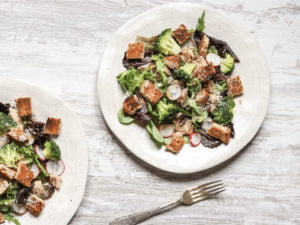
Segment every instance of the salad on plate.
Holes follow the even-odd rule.
[[[156,36],[150,37],[137,36],[134,43],[129,44],[122,62],[126,70],[118,75],[117,79],[126,96],[122,107],[118,113],[119,122],[126,125],[135,122],[145,127],[153,141],[159,146],[165,146],[166,150],[176,153],[180,152],[184,145],[189,144],[194,147],[201,145],[211,148],[216,147],[223,143],[227,145],[234,134],[234,126],[232,122],[235,104],[234,97],[241,95],[244,91],[240,76],[232,76],[235,66],[240,60],[226,42],[210,36],[204,32],[205,24],[205,10],[199,19],[195,29],[188,29],[183,23],[175,30],[167,28]]]
[[[49,117],[45,123],[37,120],[32,111],[31,98],[27,97],[23,97],[15,100],[17,106],[13,106],[7,103],[0,103],[0,222],[8,221],[16,224],[20,224],[15,215],[21,216],[28,212],[35,216],[39,216],[45,206],[45,201],[51,198],[55,191],[61,188],[62,179],[61,176],[65,169],[63,161],[61,159],[61,151],[59,146],[54,140],[60,133],[61,119]]]

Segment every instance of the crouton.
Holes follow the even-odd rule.
[[[32,214],[36,216],[38,216],[42,211],[45,205],[45,202],[41,199],[35,195],[30,195],[27,200],[25,204],[25,208]]]
[[[0,178],[0,195],[2,195],[6,190],[9,186],[9,185],[8,181],[2,178]]]
[[[243,87],[242,83],[240,79],[240,76],[238,76],[231,78],[227,79],[228,94],[234,96],[241,95],[243,92]]]
[[[171,141],[167,146],[166,144],[166,150],[173,151],[171,152],[177,153],[181,150],[185,143],[184,138],[183,140],[183,136],[181,132],[177,132],[173,134]]]
[[[157,103],[163,95],[163,92],[156,87],[153,83],[148,80],[145,80],[141,85],[140,90],[141,94],[149,101],[153,104]]]
[[[201,39],[200,44],[199,42],[198,53],[201,55],[205,57],[206,57],[208,51],[209,43],[209,39],[207,35],[205,34],[204,34]]]
[[[195,57],[194,48],[192,47],[186,47],[188,46],[184,47],[181,50],[180,55],[182,55],[184,59],[185,62],[189,63],[193,62],[192,61]]]
[[[123,103],[123,109],[124,113],[128,114],[129,115],[133,115],[135,114],[137,110],[141,109],[141,103],[136,95],[131,95],[125,99]]]
[[[174,55],[172,56],[168,56],[164,57],[164,64],[171,69],[177,69],[181,66],[182,60],[182,58],[178,55]]]
[[[19,98],[15,100],[17,109],[18,111],[19,116],[22,117],[30,116],[32,113],[31,102],[31,98],[27,97],[28,98]]]
[[[28,168],[26,164],[22,163],[20,163],[19,165],[18,163],[17,171],[14,178],[19,182],[23,184],[23,185],[27,187],[31,186],[31,183],[33,179],[34,175],[32,171]]]
[[[206,133],[210,136],[217,139],[221,140],[223,143],[228,144],[230,139],[231,131],[232,130],[228,127],[215,123],[213,123],[211,127],[208,129],[207,129]]]
[[[13,119],[17,124],[21,124],[21,122],[22,122],[17,110],[14,108],[9,108],[9,113],[8,115],[13,118]]]
[[[179,131],[180,132],[184,135],[188,135],[192,133],[194,129],[194,127],[192,121],[192,120],[184,118],[183,119],[179,118],[180,119],[175,119],[173,122],[175,126],[175,131]]]
[[[140,59],[144,58],[144,43],[132,43],[134,44],[129,44],[128,47],[126,54],[126,58],[129,59]]]
[[[37,180],[35,181],[34,181],[32,189],[32,193],[36,195],[41,195],[45,194],[45,190],[43,185],[41,181],[42,180]]]
[[[179,44],[182,44],[188,40],[192,35],[193,34],[189,32],[185,25],[181,24],[176,30],[172,32],[173,37],[177,40]]]
[[[56,189],[60,189],[62,181],[62,178],[59,176],[52,174],[50,174],[50,182]]]
[[[0,223],[2,223],[6,220],[5,219],[2,213],[0,211]]]
[[[53,118],[49,117],[46,122],[45,129],[44,128],[44,133],[50,135],[57,135],[55,136],[59,135],[60,131],[61,123],[61,119],[59,118]]]
[[[192,75],[194,76],[192,77],[198,77],[202,82],[206,82],[212,75],[216,73],[216,71],[213,64],[209,62],[207,66],[197,66],[194,70]]]
[[[210,94],[208,102],[209,102],[208,109],[209,112],[211,112],[215,110],[216,109],[219,102],[222,97],[218,95],[214,94]]]
[[[195,97],[196,102],[201,106],[205,106],[209,98],[209,92],[205,89],[203,89],[199,91]]]
[[[28,137],[26,133],[23,129],[23,126],[22,125],[18,125],[18,126],[7,133],[8,136],[14,140],[18,142],[23,143],[27,141],[28,141]]]
[[[0,177],[10,179],[8,180],[12,180],[14,177],[16,172],[14,171],[16,170],[11,169],[5,165],[4,164],[0,164]]]

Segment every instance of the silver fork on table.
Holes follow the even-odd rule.
[[[181,197],[180,199],[175,202],[169,204],[155,209],[137,213],[130,215],[118,218],[109,224],[111,225],[134,225],[139,223],[153,216],[161,213],[171,209],[179,205],[191,205],[200,201],[202,201],[210,198],[224,191],[225,191],[224,185],[223,184],[221,180],[216,180],[218,181],[215,181],[200,185],[194,188],[185,191]]]

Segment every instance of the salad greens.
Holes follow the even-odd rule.
[[[235,106],[235,104],[232,97],[228,96],[229,97],[226,97],[219,103],[217,107],[212,113],[213,116],[213,120],[220,124],[227,125],[230,123],[233,117],[233,109]]]
[[[5,133],[9,130],[17,126],[16,122],[9,116],[6,114],[2,112],[0,112],[0,135]]]
[[[128,115],[125,115],[123,109],[124,108],[121,108],[118,113],[118,116],[119,122],[125,125],[130,124],[133,122],[134,122],[134,118]]]
[[[205,11],[202,11],[204,12],[200,15],[202,16],[198,18],[198,23],[196,27],[196,31],[197,30],[201,32],[205,29]]]

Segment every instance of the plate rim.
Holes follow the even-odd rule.
[[[180,175],[197,173],[205,171],[215,167],[226,162],[243,150],[255,137],[259,130],[262,126],[268,110],[270,99],[271,86],[270,77],[270,71],[268,62],[262,49],[253,34],[250,33],[245,27],[230,16],[226,15],[221,11],[208,6],[202,4],[190,3],[179,2],[177,3],[172,3],[160,5],[139,14],[130,19],[120,26],[111,39],[106,45],[105,49],[102,55],[100,60],[99,67],[97,75],[97,83],[98,103],[105,121],[105,122],[109,128],[122,144],[132,153],[138,158],[147,164],[155,168],[168,173]],[[212,165],[204,169],[195,169],[175,170],[165,167],[151,159],[145,159],[141,153],[137,151],[131,149],[119,138],[111,124],[108,123],[108,116],[106,112],[102,103],[101,86],[101,73],[104,67],[103,60],[104,57],[109,50],[109,47],[113,41],[123,30],[127,25],[131,23],[137,19],[146,15],[153,11],[160,10],[166,7],[175,7],[180,5],[184,6],[188,5],[193,6],[200,7],[204,9],[208,9],[215,12],[223,17],[224,17],[238,28],[249,35],[252,40],[254,41],[261,56],[264,61],[266,72],[265,82],[266,82],[265,100],[262,105],[263,107],[261,110],[260,117],[256,119],[256,127],[250,130],[244,143],[240,148],[236,151],[231,152],[224,160],[219,160]]]
[[[83,151],[85,152],[83,161],[85,161],[85,167],[82,174],[84,175],[83,182],[84,180],[83,185],[79,186],[80,190],[78,191],[76,196],[80,196],[74,206],[73,212],[70,213],[68,217],[63,224],[68,224],[74,217],[79,208],[81,203],[83,199],[86,188],[88,175],[88,163],[89,165],[88,156],[88,147],[86,139],[86,136],[83,130],[80,120],[72,109],[62,98],[54,94],[47,88],[43,85],[42,86],[29,82],[28,81],[16,78],[12,78],[1,75],[0,76],[0,83],[2,79],[3,80],[6,80],[19,83],[26,86],[26,87],[30,87],[38,90],[46,94],[46,95],[50,95],[53,98],[58,101],[71,113],[75,120],[78,125],[78,129],[82,138],[82,143],[81,143],[84,148]],[[40,217],[37,217],[37,222],[39,222],[38,219]]]

